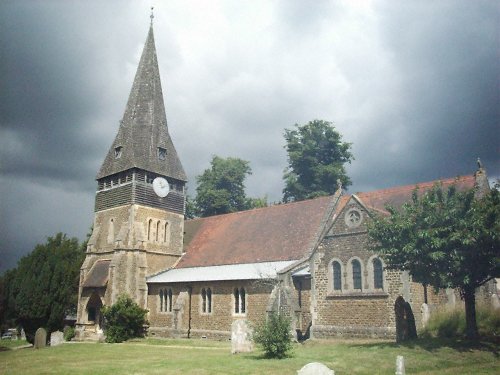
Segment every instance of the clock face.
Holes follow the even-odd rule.
[[[170,190],[168,182],[165,178],[161,177],[158,177],[153,180],[153,189],[156,194],[160,197],[162,197],[162,198],[167,196]]]

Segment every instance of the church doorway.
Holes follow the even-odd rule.
[[[400,296],[396,299],[394,309],[395,309],[396,327],[396,342],[400,343],[401,342],[417,338],[417,334],[416,330],[414,314],[413,315],[411,305]]]
[[[103,318],[101,313],[102,303],[100,297],[95,291],[91,296],[87,304],[87,322],[90,324],[94,324],[96,329],[103,329]]]

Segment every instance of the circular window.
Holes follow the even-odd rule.
[[[360,225],[362,221],[362,213],[356,208],[351,208],[346,212],[345,217],[345,222],[347,226],[352,228]]]

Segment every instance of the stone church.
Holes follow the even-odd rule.
[[[332,196],[194,220],[184,220],[186,175],[168,131],[153,32],[151,25],[118,132],[98,173],[94,223],[80,277],[77,319],[77,339],[98,339],[102,334],[101,306],[113,304],[121,294],[128,294],[142,307],[148,309],[148,336],[229,338],[233,319],[245,319],[255,324],[265,319],[267,313],[278,310],[289,315],[298,337],[324,338],[337,336],[362,337],[393,337],[406,334],[400,331],[414,320],[418,329],[423,325],[421,307],[446,303],[456,297],[452,292],[436,294],[413,282],[407,272],[386,269],[383,259],[368,250],[366,224],[374,213],[385,212],[385,204],[399,206],[409,199],[416,185],[398,187],[365,193],[347,194],[340,189]],[[474,175],[440,180],[444,188],[454,183],[460,188],[488,188],[486,172],[480,167]],[[431,187],[434,181],[417,184],[422,191]]]

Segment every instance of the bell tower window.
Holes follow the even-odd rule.
[[[115,147],[114,152],[115,159],[119,159],[122,155],[122,151],[123,147],[121,146],[117,146],[119,147]]]
[[[165,148],[159,147],[158,148],[158,159],[160,160],[164,160],[166,159],[167,151]]]

